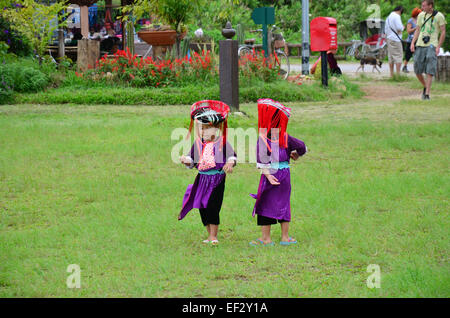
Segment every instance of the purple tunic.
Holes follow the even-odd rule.
[[[221,146],[221,140],[214,142],[213,150],[215,166],[204,170],[199,170],[200,173],[197,176],[193,184],[188,185],[183,198],[182,208],[177,220],[181,220],[186,216],[188,212],[194,208],[207,208],[209,199],[214,189],[224,180],[226,175],[222,170],[223,167],[227,161],[232,160],[236,161],[236,155],[230,144],[227,141],[226,146]],[[198,167],[203,151],[207,143],[202,143],[201,139],[197,139],[192,146],[190,153],[187,157],[191,159],[191,163],[190,168]],[[212,174],[202,174],[204,173],[214,173]]]
[[[278,179],[279,185],[272,185],[263,174],[261,176],[257,195],[250,194],[256,201],[253,211],[253,217],[256,214],[275,219],[287,221],[291,221],[290,195],[291,193],[290,172],[289,168],[285,168],[280,164],[280,169],[272,169],[279,163],[289,163],[290,159],[290,153],[295,150],[301,156],[306,153],[306,147],[304,142],[288,135],[288,143],[287,148],[279,148],[278,142],[274,142],[267,140],[269,146],[272,151],[270,152],[261,136],[258,140],[257,147],[257,164],[258,168],[266,168],[270,169],[270,173]]]

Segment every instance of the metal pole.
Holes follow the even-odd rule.
[[[268,39],[268,31],[267,24],[263,24],[262,27],[263,42],[262,45],[264,52],[265,57],[267,57],[269,56]]]
[[[321,51],[321,69],[322,83],[323,87],[328,87],[328,69],[327,52],[325,51]]]
[[[309,31],[309,0],[302,0],[302,74],[304,75],[308,75],[309,73],[309,60],[310,56]]]

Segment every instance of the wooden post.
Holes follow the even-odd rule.
[[[88,6],[80,6],[80,15],[81,33],[83,38],[87,39],[89,36],[89,23]]]
[[[78,40],[77,55],[77,67],[78,71],[85,71],[90,68],[94,68],[97,61],[100,56],[100,42],[95,40],[81,39],[83,40]]]
[[[437,59],[437,65],[436,80],[441,82],[445,82],[450,81],[450,56],[438,56]]]
[[[228,39],[226,40],[219,40],[219,59],[220,95],[220,100],[234,109],[234,111],[239,111],[239,80],[238,57],[238,41],[231,38],[235,35],[235,30],[231,28],[231,23],[227,22],[226,26],[222,31],[222,35]]]
[[[64,57],[65,55],[65,50],[64,35],[64,31],[61,26],[58,30],[58,58],[60,62]]]
[[[64,14],[64,9],[63,11],[59,12],[58,17],[58,21],[59,25],[58,30],[58,58],[59,62],[64,58],[65,54],[65,49],[64,34],[64,30],[62,26],[61,25],[62,21],[61,19],[63,12]]]

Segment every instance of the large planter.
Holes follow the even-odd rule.
[[[172,30],[168,30],[164,31],[140,31],[138,32],[138,36],[144,41],[149,44],[153,46],[171,46],[175,44],[177,35],[176,31]]]

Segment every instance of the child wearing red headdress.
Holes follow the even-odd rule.
[[[183,219],[189,211],[195,208],[199,209],[202,222],[206,228],[208,233],[208,238],[202,242],[218,245],[217,235],[220,222],[219,213],[221,208],[224,192],[226,174],[231,173],[236,163],[236,155],[230,144],[226,141],[227,127],[227,118],[230,111],[229,106],[219,101],[205,100],[194,103],[191,107],[191,123],[189,129],[190,134],[195,123],[196,137],[189,155],[180,157],[180,162],[190,168],[197,168],[199,172],[194,183],[188,186],[183,199],[182,208],[178,217],[179,220]],[[219,137],[219,129],[222,133]]]
[[[257,223],[261,228],[262,236],[249,244],[253,246],[259,246],[274,245],[270,235],[271,225],[280,223],[282,232],[280,245],[290,245],[298,242],[289,235],[289,224],[291,220],[290,193],[291,195],[290,172],[289,163],[290,159],[296,160],[307,152],[304,142],[287,134],[286,130],[290,114],[290,109],[278,102],[268,99],[260,99],[258,102],[258,118],[259,138],[257,144],[257,167],[262,171],[257,195],[251,195],[256,201],[253,211],[253,216],[257,215]]]

